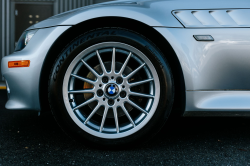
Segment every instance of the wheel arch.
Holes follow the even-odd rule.
[[[79,30],[83,33],[99,28],[108,27],[116,27],[128,29],[138,33],[144,36],[153,42],[162,52],[165,56],[168,61],[172,71],[174,79],[175,92],[175,96],[173,108],[175,110],[173,114],[183,115],[185,108],[185,85],[184,78],[181,66],[177,56],[175,52],[167,40],[158,32],[154,28],[147,25],[139,21],[128,18],[118,17],[101,17],[99,18],[91,19],[78,24],[71,27],[58,38],[51,47],[47,54],[45,59],[43,65],[40,77],[39,91],[39,95],[41,110],[49,110],[48,93],[48,81],[50,73],[51,68],[53,65],[55,60],[62,50],[66,47],[69,42],[73,40],[79,35]],[[102,24],[96,24],[100,22]]]

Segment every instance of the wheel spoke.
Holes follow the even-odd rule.
[[[96,100],[94,97],[92,98],[77,106],[73,108],[73,111],[82,107]]]
[[[150,82],[154,80],[155,79],[152,78],[148,79],[141,81],[130,83],[129,82],[130,87],[139,85]]]
[[[128,56],[123,65],[118,74],[121,75],[124,71],[130,58],[132,54],[131,51]]]
[[[147,112],[142,108],[130,100],[127,101],[127,102],[142,112],[147,115],[149,113]]]
[[[155,97],[152,95],[145,94],[141,93],[131,92],[129,92],[129,95],[142,97],[153,98]]]
[[[83,60],[81,58],[82,63],[93,73],[96,77],[100,77],[100,75],[91,67]]]
[[[68,91],[69,94],[73,94],[84,93],[94,93],[94,90],[92,89],[87,89],[85,90],[74,90]]]
[[[108,108],[106,106],[105,108],[102,120],[100,128],[100,132],[102,132],[103,128],[106,118],[108,110]]]
[[[161,90],[159,77],[156,70],[154,65],[142,51],[130,45],[112,41],[110,42],[106,42],[98,43],[86,49],[78,55],[76,55],[76,58],[70,62],[67,72],[64,74],[64,78],[62,86],[63,94],[63,101],[72,120],[79,125],[80,129],[96,137],[103,139],[121,139],[134,134],[141,129],[140,124],[146,125],[152,120],[151,118],[154,114],[161,99],[160,92]],[[135,99],[144,99],[149,102],[142,104]],[[90,60],[94,58],[97,61],[93,65]],[[139,79],[140,75],[145,75],[145,78]],[[146,91],[134,90],[135,89],[146,89]],[[120,113],[124,115],[124,117],[120,117]],[[86,73],[82,73],[84,69]],[[78,98],[80,94],[82,97]]]
[[[129,78],[131,77],[136,73],[142,68],[145,66],[145,63],[144,63],[136,69],[128,75],[124,78],[130,79]]]
[[[131,117],[127,111],[127,110],[124,105],[125,104],[121,105],[123,111],[133,126],[135,127],[135,124]]]
[[[112,58],[112,62],[111,66],[112,64],[111,69],[111,73],[115,73],[115,60],[116,50],[117,49],[113,48]]]
[[[95,81],[89,80],[91,79],[84,78],[80,76],[73,74],[70,75],[78,79],[83,81],[94,85]]]
[[[98,50],[96,50],[96,53],[101,67],[104,74],[107,74],[107,72],[104,64],[101,58]]]
[[[91,113],[87,118],[84,123],[84,124],[88,124],[87,123],[92,117],[100,107],[100,106],[99,102],[94,109],[93,109]]]
[[[119,125],[117,113],[117,107],[114,107],[113,110],[115,120],[116,128],[117,133],[119,133]]]

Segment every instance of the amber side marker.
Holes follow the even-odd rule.
[[[12,68],[25,67],[29,67],[30,65],[30,60],[21,60],[19,61],[9,61],[8,64],[8,68]]]
[[[0,86],[0,90],[6,90],[7,89],[6,86]]]
[[[7,89],[6,84],[2,81],[0,81],[0,90],[6,90]]]

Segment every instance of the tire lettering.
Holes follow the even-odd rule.
[[[60,65],[58,64],[56,68],[56,72],[57,74],[60,68]]]
[[[106,31],[101,34],[102,36],[107,35],[109,35],[109,31]]]
[[[56,81],[57,75],[57,73],[54,73],[53,76],[53,80]]]
[[[59,61],[60,66],[61,66],[65,59],[63,55],[62,57]]]
[[[96,32],[96,37],[99,37],[100,36],[100,32],[98,32],[97,34]]]
[[[94,34],[87,36],[87,40],[91,39],[95,37],[95,34]]]
[[[85,37],[80,39],[80,44],[81,44],[87,39]]]
[[[88,40],[92,39],[96,37],[107,35],[116,35],[116,31],[105,31],[103,32],[99,32],[91,34],[90,34],[86,37],[82,37],[82,38],[78,40],[69,47],[70,48],[66,50],[60,58],[57,63],[58,63],[54,71],[53,77],[52,75],[54,81],[56,81],[58,72],[59,72],[61,66],[65,60],[68,55],[76,48],[81,44]]]
[[[75,42],[77,43],[74,43],[72,47],[74,48],[72,49],[74,49],[79,46],[79,41]]]
[[[111,35],[116,35],[115,31],[113,31],[112,30]]]

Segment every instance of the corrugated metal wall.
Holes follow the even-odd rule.
[[[59,1],[55,2],[55,10],[57,7],[58,11],[55,13],[60,13],[70,10],[84,6],[88,5],[93,4],[93,0],[57,0]]]
[[[1,9],[1,37],[1,56],[0,58],[9,54],[10,53],[10,49],[9,44],[10,46],[10,39],[9,41],[10,35],[10,0],[2,0]]]
[[[66,11],[81,7],[93,4],[104,2],[110,1],[112,0],[59,0],[55,1],[55,14],[61,13]]]

